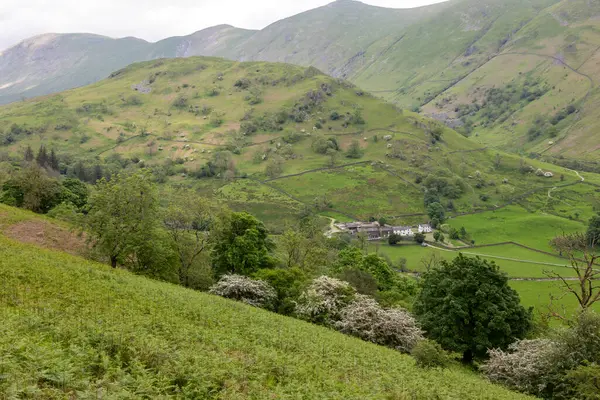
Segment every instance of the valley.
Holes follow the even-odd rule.
[[[592,399],[599,372],[600,302],[598,248],[600,237],[600,171],[597,132],[597,54],[600,49],[600,6],[589,0],[455,0],[409,9],[387,9],[349,0],[338,1],[276,22],[258,31],[223,25],[153,43],[131,37],[118,39],[89,34],[47,34],[28,39],[0,54],[0,317],[0,398],[114,398],[515,399],[519,398]]]

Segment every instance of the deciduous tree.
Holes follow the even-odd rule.
[[[414,310],[424,329],[430,337],[440,343],[445,349],[463,353],[463,361],[471,363],[474,358],[484,358],[489,348],[505,348],[516,340],[524,337],[531,327],[531,310],[527,311],[521,306],[518,294],[508,284],[508,279],[495,263],[478,258],[470,258],[461,254],[451,262],[442,261],[440,267],[423,274],[423,288],[414,305]]]
[[[575,273],[577,280],[573,281],[568,280],[557,272],[549,272],[550,276],[559,279],[566,293],[575,297],[582,311],[589,309],[595,303],[600,301],[600,270],[596,263],[600,256],[596,251],[596,239],[595,234],[588,231],[587,235],[579,233],[569,234],[556,237],[551,241],[551,245],[561,253],[569,258],[571,268]]]
[[[158,220],[158,201],[156,187],[152,182],[150,171],[141,171],[134,174],[121,173],[112,177],[110,181],[103,179],[99,181],[89,200],[88,216],[85,221],[85,228],[89,235],[90,241],[99,252],[110,260],[111,266],[115,268],[120,263],[124,262],[128,256],[140,249],[151,240]]]
[[[237,213],[223,212],[215,222],[214,230],[211,236],[213,245],[212,252],[212,260],[215,271],[218,276],[230,273],[231,274],[251,275],[260,269],[273,267],[274,261],[270,254],[275,246],[268,236],[268,232],[263,223],[251,215],[245,212]]]
[[[170,197],[169,205],[163,213],[162,220],[164,226],[177,255],[179,262],[178,275],[180,284],[187,287],[190,287],[190,275],[192,269],[203,253],[208,251],[209,247],[209,230],[212,224],[212,212],[207,202],[203,199],[188,191],[183,190],[179,190]]]

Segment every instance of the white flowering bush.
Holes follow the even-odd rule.
[[[408,311],[399,308],[383,309],[374,299],[367,296],[357,295],[354,301],[342,310],[340,320],[335,324],[335,328],[344,333],[352,335],[377,344],[393,348],[402,352],[409,353],[417,343],[423,339],[423,333],[414,318]]]
[[[245,276],[237,275],[224,275],[217,283],[210,288],[209,293],[223,297],[240,301],[253,306],[263,308],[272,309],[277,296],[275,289],[265,282],[260,280],[254,280]]]
[[[504,351],[497,349],[490,350],[489,353],[490,358],[481,368],[487,376],[492,382],[499,383],[519,391],[532,394],[541,394],[545,389],[548,383],[548,378],[549,372],[553,370],[558,348],[557,344],[553,341],[548,339],[538,339],[534,340],[525,340],[519,341],[510,345],[508,351]]]
[[[356,295],[356,290],[346,282],[325,276],[321,276],[313,281],[306,291],[302,293],[297,302],[295,312],[299,318],[312,322],[328,326],[332,326],[340,317],[342,310],[352,302]]]

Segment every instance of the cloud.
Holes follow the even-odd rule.
[[[239,27],[251,29],[260,29],[280,19],[327,4],[328,0],[167,0],[5,0],[0,0],[2,4],[0,10],[0,50],[7,48],[26,38],[43,33],[89,32],[115,37],[134,36],[151,41],[155,41],[171,36],[186,35],[204,28],[220,24],[229,24]],[[385,7],[404,8],[439,2],[443,0],[364,0],[366,3]]]

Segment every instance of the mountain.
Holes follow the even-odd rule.
[[[9,159],[21,160],[28,145],[37,150],[41,145],[58,152],[63,173],[90,181],[102,176],[102,171],[114,172],[127,168],[151,167],[165,181],[192,186],[205,195],[236,209],[248,210],[263,219],[273,231],[281,231],[287,222],[308,209],[316,209],[325,215],[346,219],[365,219],[384,216],[391,221],[417,223],[427,218],[425,204],[441,201],[451,214],[479,212],[500,207],[537,190],[546,191],[549,185],[576,183],[581,179],[572,171],[484,147],[435,121],[398,108],[375,97],[346,81],[335,79],[315,69],[277,63],[253,62],[242,63],[214,58],[163,59],[134,64],[95,84],[54,95],[13,103],[0,108],[0,148]],[[552,178],[534,174],[538,170],[554,173]],[[424,192],[434,194],[424,201]]]
[[[381,38],[403,31],[407,27],[443,10],[449,6],[446,2],[432,6],[409,9],[390,9],[372,6],[351,0],[339,0],[326,6],[311,10],[277,22],[252,35],[237,51],[235,58],[242,60],[258,60],[282,62],[315,67],[335,77],[348,77],[347,65],[351,60],[365,57],[364,53],[372,44]]]
[[[34,37],[26,40],[0,54],[0,104],[51,93],[96,82],[107,77],[110,73],[135,62],[159,58],[182,57],[199,54],[224,56],[228,55],[227,50],[246,38],[254,32],[222,25],[200,31],[184,37],[173,37],[152,44],[137,38],[114,39],[103,36],[87,34],[47,34]]]
[[[260,31],[248,31],[225,25],[207,29],[188,36],[171,38],[155,43],[149,43],[131,38],[113,39],[87,35],[47,35],[23,42],[0,56],[0,102],[14,101],[20,98],[49,93],[93,82],[134,61],[158,58],[202,55],[217,56],[235,60],[272,61],[315,67],[332,76],[349,80],[365,90],[399,106],[438,119],[484,146],[514,152],[523,152],[557,162],[566,157],[572,167],[600,171],[598,142],[594,133],[600,122],[594,105],[599,101],[596,86],[599,70],[596,66],[600,44],[598,3],[585,0],[455,0],[415,9],[386,9],[348,0],[340,0],[328,5],[276,22]]]
[[[413,9],[395,10],[369,6],[353,0],[338,0],[330,5],[306,12],[277,22],[258,32],[222,25],[206,29],[187,36],[167,38],[154,44],[132,38],[116,39],[85,34],[44,35],[29,39],[0,54],[0,104],[18,100],[22,98],[51,93],[95,82],[107,76],[113,71],[133,62],[161,58],[196,56],[217,56],[239,60],[255,60],[285,62],[306,66],[312,65],[334,76],[343,76],[348,60],[358,55],[377,39],[389,35],[442,9],[445,5],[438,5]]]

